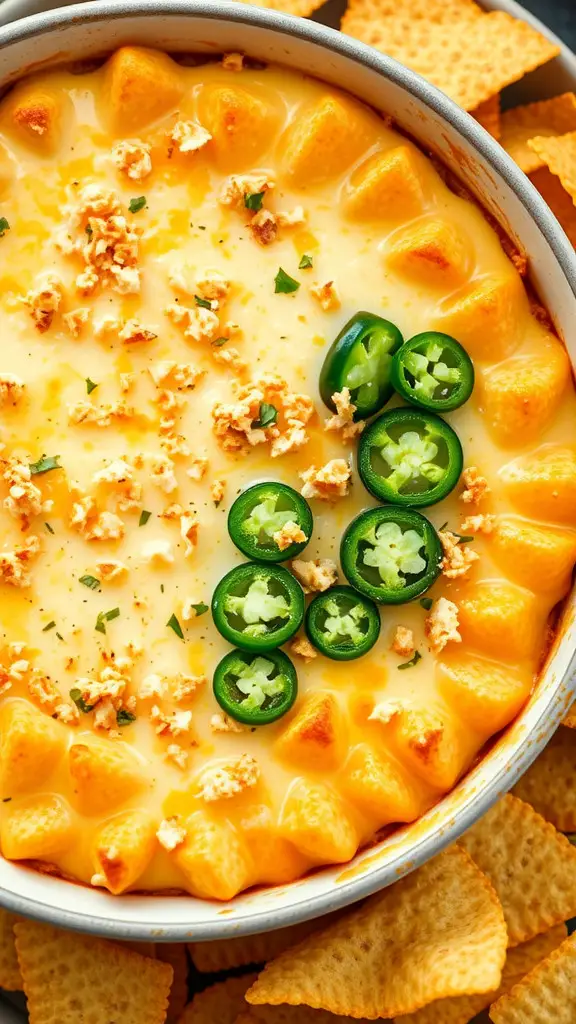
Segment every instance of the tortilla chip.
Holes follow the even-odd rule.
[[[576,247],[576,207],[568,193],[564,189],[559,179],[549,171],[546,166],[530,175],[531,180],[542,196],[561,225],[572,245]],[[563,722],[571,728],[576,727],[576,716],[572,711]]]
[[[182,943],[159,943],[156,947],[156,958],[172,967],[173,971],[173,979],[169,995],[168,1011],[166,1018],[166,1024],[176,1024],[188,1001],[188,973],[189,967],[186,946]]]
[[[497,140],[501,138],[501,123],[500,96],[497,94],[485,101],[476,108],[469,112],[477,121],[483,127]]]
[[[435,1001],[414,1014],[409,1014],[401,1019],[402,1024],[467,1024],[476,1015],[509,990],[531,970],[563,942],[567,933],[566,925],[559,925],[550,931],[508,951],[502,974],[502,981],[499,988],[494,992]]]
[[[286,1005],[274,1006],[252,1006],[240,1015],[233,1024],[347,1024],[373,1024],[366,1018],[336,1017],[327,1011],[315,1009],[305,1006],[290,1006]]]
[[[77,1024],[81,1020],[97,1024],[164,1024],[173,972],[169,965],[142,956],[123,946],[28,921],[22,921],[15,924],[16,944],[31,1024]]]
[[[572,731],[561,726],[547,746],[513,789],[514,795],[532,805],[534,809],[561,832],[576,832],[576,788],[573,783],[576,776],[576,737]]]
[[[507,994],[498,999],[490,1009],[490,1016],[494,1024],[573,1024],[576,1017],[576,934],[567,939],[543,961],[539,964]]]
[[[452,847],[335,923],[313,935],[269,964],[246,995],[248,1003],[305,1005],[352,1017],[389,1017],[414,1011],[437,998],[489,991],[499,986],[507,938],[502,910],[490,883],[459,847]]]
[[[576,130],[559,136],[540,136],[531,138],[528,142],[529,147],[542,161],[548,167],[552,174],[558,177],[562,185],[576,203]]]
[[[0,988],[10,991],[21,991],[23,987],[16,951],[14,930],[14,926],[18,920],[17,916],[0,908]]]
[[[424,20],[397,19],[391,16],[382,18],[374,8],[374,0],[352,0],[342,22],[342,30],[388,54],[419,73],[446,93],[466,110],[472,110],[530,71],[558,55],[560,49],[529,25],[503,12],[492,12],[461,24],[429,24]]]
[[[524,172],[528,174],[544,166],[544,162],[528,144],[530,140],[537,136],[559,136],[576,129],[576,94],[566,93],[549,99],[514,108],[503,113],[501,117],[501,144]]]
[[[509,794],[501,800],[461,838],[460,842],[493,884],[503,907],[511,947],[525,941],[576,915],[576,848],[528,804]]]
[[[262,963],[275,958],[286,949],[299,942],[314,931],[319,929],[323,924],[323,919],[315,920],[256,935],[207,942],[191,943],[188,947],[194,966],[201,972],[210,973],[247,965]],[[331,919],[331,914],[324,921]]]
[[[256,978],[257,974],[247,974],[240,977],[229,978],[223,982],[211,986],[195,996],[193,1000],[186,1008],[177,1024],[235,1024],[238,1016],[246,1006],[244,997],[247,990]]]

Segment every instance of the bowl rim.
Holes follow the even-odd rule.
[[[260,28],[308,41],[379,74],[422,102],[460,134],[514,193],[543,236],[571,292],[576,300],[576,254],[565,234],[539,193],[510,157],[477,122],[437,88],[390,57],[323,24],[270,9],[224,0],[91,0],[41,12],[0,27],[0,50],[56,31],[72,23],[85,25],[129,18],[188,17],[192,20],[225,21]],[[565,674],[556,683],[531,730],[517,741],[512,763],[501,767],[443,826],[416,840],[402,868],[393,870],[389,863],[357,870],[355,876],[299,902],[279,902],[275,907],[196,924],[145,919],[134,922],[114,920],[114,914],[100,917],[81,909],[70,911],[57,906],[57,900],[47,903],[0,887],[0,905],[12,912],[70,929],[121,939],[164,941],[199,941],[253,934],[305,921],[344,907],[370,895],[411,871],[460,837],[529,767],[559,724],[559,701],[576,695],[576,650],[572,652]],[[163,895],[149,894],[157,902]],[[190,900],[195,899],[188,895],[179,898]],[[381,877],[388,872],[387,882]]]

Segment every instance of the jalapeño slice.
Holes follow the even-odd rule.
[[[409,339],[395,354],[392,361],[391,378],[394,389],[407,401],[423,409],[438,412],[454,410],[464,404],[472,393],[474,385],[474,370],[472,362],[464,348],[451,336],[437,332],[424,332]]]
[[[376,644],[380,631],[380,615],[375,603],[350,587],[336,586],[314,597],[307,610],[305,625],[309,640],[324,655],[335,660],[352,660],[365,654]]]
[[[240,650],[233,650],[226,655],[216,667],[213,679],[213,690],[216,700],[227,715],[244,724],[253,726],[269,724],[284,715],[294,703],[298,687],[296,670],[290,659],[281,651],[277,650],[261,655],[256,655]]]
[[[218,584],[212,597],[212,613],[214,622],[221,635],[234,645],[250,652],[268,651],[283,644],[293,636],[302,623],[304,615],[304,595],[300,584],[287,570],[279,566],[249,562],[236,567],[226,574]]]
[[[442,555],[441,543],[431,523],[418,512],[404,508],[385,506],[370,509],[359,514],[346,529],[341,542],[341,560],[343,570],[350,584],[362,594],[382,604],[399,604],[413,600],[430,588],[439,574]]]
[[[361,479],[368,490],[380,501],[415,507],[429,506],[443,499],[456,485],[462,472],[463,456],[461,444],[454,430],[438,416],[413,408],[402,407],[385,412],[365,430],[360,439],[358,454],[358,466]]]
[[[402,345],[403,337],[394,324],[372,313],[361,311],[351,318],[334,341],[326,356],[320,375],[319,388],[322,399],[329,409],[337,411],[331,396],[336,392],[341,392],[344,387],[349,387],[352,402],[356,407],[354,420],[366,419],[379,411],[391,397],[393,390],[390,377],[392,356]]]
[[[267,562],[279,562],[294,558],[302,551],[311,537],[313,525],[312,513],[306,500],[294,489],[276,480],[253,485],[241,493],[234,502],[228,515],[228,532],[234,544],[249,558]],[[300,531],[305,536],[304,540],[290,540],[291,535],[297,537]]]

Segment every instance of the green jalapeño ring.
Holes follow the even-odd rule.
[[[249,558],[267,562],[280,562],[297,557],[310,540],[313,528],[313,515],[307,502],[294,488],[277,481],[257,483],[243,491],[234,502],[228,515],[228,531],[231,539],[238,549]]]
[[[213,679],[213,692],[218,703],[225,713],[237,721],[249,726],[258,726],[272,723],[284,715],[292,706],[297,696],[298,684],[296,671],[290,659],[280,650],[269,651],[263,656],[236,649],[228,653],[216,667]]]
[[[280,646],[289,640],[299,628],[303,620],[305,604],[303,590],[295,578],[284,567],[250,562],[236,567],[226,574],[217,585],[212,598],[212,613],[214,622],[221,635],[233,645],[250,652],[268,651]]]
[[[327,407],[336,412],[332,394],[341,392],[344,387],[349,389],[352,403],[355,407],[354,420],[366,419],[380,410],[392,396],[391,372],[392,356],[402,346],[403,338],[397,327],[392,323],[370,312],[358,312],[344,327],[333,343],[326,356],[320,375],[319,388],[322,399]]]
[[[391,371],[391,381],[397,393],[407,401],[425,410],[435,412],[446,412],[458,408],[470,398],[474,385],[474,369],[471,359],[463,347],[451,336],[437,332],[425,332],[412,337],[393,356]]]
[[[381,625],[379,609],[372,600],[360,594],[350,586],[336,586],[314,597],[307,610],[305,624],[308,638],[318,651],[331,659],[340,661],[356,659],[367,653],[374,645],[378,639]]]

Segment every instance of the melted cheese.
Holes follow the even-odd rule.
[[[29,793],[10,792],[10,762],[4,765],[0,835],[4,855],[50,862],[69,877],[111,888],[178,889],[225,899],[247,885],[293,879],[317,863],[347,859],[385,823],[417,817],[466,770],[492,732],[509,722],[528,694],[543,651],[547,614],[566,590],[575,549],[571,506],[540,532],[538,575],[516,574],[507,538],[521,534],[523,565],[528,560],[532,536],[510,526],[524,521],[499,471],[543,445],[561,447],[573,476],[575,400],[563,351],[531,313],[519,277],[478,208],[449,191],[430,163],[380,117],[316,81],[276,67],[233,73],[219,64],[184,67],[162,63],[153,109],[146,110],[146,89],[128,109],[119,57],[106,68],[80,75],[59,71],[42,74],[28,90],[6,99],[0,112],[1,140],[15,171],[1,208],[11,227],[2,238],[0,377],[15,375],[25,388],[16,402],[8,389],[2,411],[2,456],[27,462],[58,455],[62,469],[32,477],[45,509],[22,519],[0,510],[4,551],[38,535],[42,550],[27,563],[30,588],[0,583],[2,662],[10,685],[2,698],[6,736],[32,699],[54,734],[26,723],[2,757],[18,757],[19,743],[41,735],[49,750],[45,772],[29,771]],[[295,656],[301,695],[291,718],[254,731],[226,731],[210,688],[214,667],[228,649],[207,615],[185,620],[185,605],[209,601],[217,581],[243,558],[228,538],[225,517],[239,490],[269,476],[301,488],[300,472],[355,453],[335,431],[325,432],[317,379],[327,349],[345,321],[362,308],[392,319],[406,337],[433,328],[455,333],[478,362],[474,398],[447,418],[461,437],[467,466],[477,466],[492,490],[478,507],[460,502],[461,488],[425,513],[437,527],[479,512],[508,517],[509,529],[477,534],[473,548],[479,555],[466,580],[440,578],[431,596],[448,598],[460,608],[463,643],[435,656],[428,651],[421,605],[382,607],[382,638],[367,657],[347,664]],[[273,459],[266,443],[241,454],[225,452],[212,431],[214,404],[233,401],[239,359],[243,381],[280,373],[292,391],[310,396],[315,407],[304,447]],[[58,248],[83,188],[92,184],[114,193],[130,228],[140,231],[135,262],[142,288],[119,292],[109,274],[91,289],[76,286],[84,260]],[[137,718],[128,726],[96,729],[97,713],[81,714],[76,725],[50,720],[59,699],[45,703],[30,681],[35,668],[71,709],[70,690],[118,665],[122,700]],[[372,504],[353,467],[351,493],[331,504],[313,500],[314,535],[302,558],[336,559],[343,530],[356,512]],[[264,245],[247,209],[219,202],[232,173],[276,181],[263,206],[276,214],[301,210]],[[206,803],[202,775],[243,757],[256,761],[258,777],[236,767],[239,794]],[[214,317],[204,317],[205,341],[184,333],[198,312],[194,297],[217,274],[231,285]],[[69,520],[82,521],[84,497],[112,515],[103,528],[119,539],[91,539]],[[398,625],[411,629],[423,660],[406,672],[391,648]],[[25,111],[41,96],[50,117],[49,148]],[[143,164],[112,155],[119,140],[145,143]],[[544,385],[529,366],[553,345],[556,363]],[[274,278],[280,266],[301,284],[294,294],[274,294]],[[182,674],[198,679],[189,698],[176,703],[169,689]],[[184,387],[158,366],[166,360],[194,366]],[[48,839],[30,848],[21,837],[30,813]],[[47,285],[39,270],[55,275],[61,298],[29,297]],[[182,434],[189,453],[171,455],[161,441]],[[338,299],[321,303],[313,288],[333,281]],[[197,120],[212,134],[210,142],[195,130],[174,127]],[[175,613],[184,629],[184,643],[166,624]],[[87,573],[104,579],[96,591],[79,582]],[[97,632],[97,617],[117,608],[120,613]],[[307,723],[324,730],[320,746],[311,741]],[[134,50],[130,74],[148,74]],[[31,313],[53,311],[40,330]],[[313,269],[297,270],[304,252],[313,257]],[[509,357],[519,373],[498,376]],[[142,196],[146,206],[128,213],[130,200]],[[530,430],[522,431],[522,409],[530,409]],[[550,565],[554,586],[539,584]],[[509,402],[519,427],[506,424]],[[525,391],[513,389],[527,367]],[[220,348],[209,341],[231,335]]]

